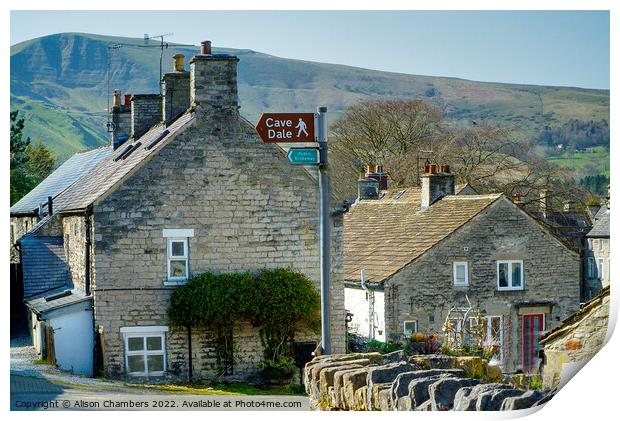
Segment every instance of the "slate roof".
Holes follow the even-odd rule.
[[[610,210],[606,207],[602,207],[597,213],[594,220],[593,228],[588,232],[587,237],[603,237],[610,238]]]
[[[155,125],[139,138],[124,144],[96,165],[90,171],[80,178],[54,200],[54,207],[56,212],[84,209],[110,190],[122,179],[148,159],[152,155],[157,153],[166,143],[191,124],[194,120],[194,113],[187,112],[167,127],[162,123]],[[116,159],[130,146],[136,147],[123,159]],[[148,148],[155,142],[154,146]]]
[[[360,269],[364,269],[366,282],[382,282],[424,253],[499,199],[503,194],[477,195],[456,195],[446,196],[425,211],[420,211],[420,188],[411,188],[398,191],[389,192],[379,200],[363,200],[356,203],[344,217],[344,266],[345,280],[358,281],[360,274]]]
[[[38,185],[10,208],[11,215],[20,214],[29,214],[38,209],[40,203],[47,202],[48,196],[55,197],[74,183],[75,181],[112,153],[112,148],[108,145],[102,147],[82,152],[79,152],[75,154],[61,165]]]
[[[20,239],[23,268],[24,298],[65,286],[70,287],[71,283],[68,267],[65,257],[62,237],[46,237],[40,236],[26,235]]]
[[[47,294],[46,296],[27,301],[27,306],[37,314],[41,315],[47,312],[75,304],[92,299],[92,296],[86,296],[83,292],[72,290],[68,290],[68,295],[53,299],[53,294]],[[58,292],[62,294],[62,290]]]

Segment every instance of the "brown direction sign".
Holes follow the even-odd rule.
[[[315,133],[315,123],[316,115],[313,113],[264,113],[261,117],[256,127],[257,132],[265,143],[284,143],[307,142],[313,142],[317,140]]]

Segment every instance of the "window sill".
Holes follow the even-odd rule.
[[[177,280],[179,281],[173,280],[167,280],[169,281],[164,281],[164,286],[178,286],[183,285],[187,283],[187,280]]]
[[[526,289],[522,288],[499,288],[495,291],[502,292],[506,292],[519,291],[523,291]]]

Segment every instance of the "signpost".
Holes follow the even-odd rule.
[[[314,142],[318,140],[315,131],[315,127],[317,118],[317,114],[311,113],[267,113],[262,115],[256,127],[257,132],[265,143]]]
[[[285,143],[318,142],[315,147],[291,147],[286,155],[290,163],[294,165],[318,165],[319,178],[320,212],[320,260],[321,274],[320,278],[321,306],[321,326],[323,354],[331,354],[330,319],[330,235],[329,202],[328,154],[327,139],[327,107],[318,107],[317,113],[267,113],[262,115],[256,127],[258,133],[264,143]]]

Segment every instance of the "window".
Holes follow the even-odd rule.
[[[121,332],[123,336],[125,351],[125,367],[128,374],[134,376],[159,376],[163,375],[166,369],[166,362],[165,341],[168,330],[168,326],[138,326],[136,327],[122,327]]]
[[[414,333],[418,331],[417,321],[404,321],[403,326],[403,332],[405,336],[409,336]]]
[[[598,246],[599,251],[603,251],[604,243],[605,240],[601,239],[599,241],[598,239],[599,244],[599,248]]]
[[[186,280],[188,277],[188,271],[189,267],[188,262],[188,243],[186,238],[178,238],[176,239],[172,238],[168,240],[168,280],[177,281]]]
[[[598,277],[599,279],[603,279],[604,275],[604,259],[599,259],[598,262]]]
[[[453,281],[454,285],[468,285],[468,262],[453,262]]]
[[[589,279],[590,278],[595,278],[596,276],[596,270],[595,259],[592,257],[588,257],[588,267],[587,271]]]
[[[485,347],[490,347],[492,351],[494,356],[502,363],[503,357],[502,347],[503,343],[503,322],[501,316],[486,316],[485,319],[485,338],[484,343]]]
[[[497,261],[497,268],[498,290],[523,290],[523,261]]]
[[[164,283],[170,285],[175,285],[185,281],[189,278],[189,238],[194,237],[194,229],[163,229],[163,237],[167,238],[167,282]]]

